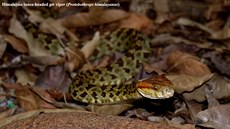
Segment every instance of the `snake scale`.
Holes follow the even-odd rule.
[[[132,99],[136,99],[141,97],[145,97],[153,99],[162,99],[171,97],[174,93],[173,86],[172,82],[163,76],[158,76],[149,78],[135,82],[133,80],[137,74],[140,70],[143,64],[147,62],[149,57],[151,53],[150,42],[148,36],[141,32],[132,29],[122,28],[124,29],[119,29],[110,33],[107,33],[101,36],[97,49],[94,56],[96,58],[100,58],[106,55],[110,55],[118,51],[125,54],[120,58],[119,58],[109,65],[105,67],[98,68],[80,72],[73,78],[69,91],[73,99],[86,103],[99,104],[114,103],[126,100]]]

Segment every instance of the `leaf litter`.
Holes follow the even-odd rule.
[[[0,33],[0,83],[1,87],[0,94],[1,113],[0,118],[3,119],[10,116],[33,110],[42,109],[72,108],[110,115],[119,115],[163,124],[173,126],[177,128],[199,128],[203,127],[214,128],[229,128],[229,95],[229,55],[230,19],[227,13],[230,4],[227,0],[221,1],[187,1],[177,0],[173,2],[169,0],[160,1],[156,0],[152,1],[130,0],[120,2],[120,8],[113,8],[89,7],[69,8],[65,7],[59,8],[55,7],[47,8],[40,7],[36,8],[26,7],[11,8],[7,7],[0,9],[0,24],[1,28]],[[145,99],[127,103],[108,105],[89,105],[80,103],[72,100],[68,92],[68,87],[72,78],[77,72],[103,66],[109,64],[112,57],[106,57],[102,60],[91,61],[89,59],[93,54],[101,35],[107,31],[112,31],[118,28],[130,28],[138,30],[149,35],[151,42],[152,56],[149,62],[145,65],[143,70],[148,74],[152,72],[156,74],[165,74],[174,84],[175,94],[172,98],[165,100],[151,100]],[[15,106],[9,106],[10,103]],[[9,10],[7,14],[5,10]]]

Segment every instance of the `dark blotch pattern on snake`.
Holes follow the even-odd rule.
[[[101,36],[100,42],[97,48],[97,55],[93,58],[98,59],[106,55],[110,55],[116,52],[120,52],[124,53],[124,55],[106,67],[89,70],[82,72],[78,73],[73,79],[72,83],[70,86],[70,93],[75,100],[80,101],[86,103],[96,103],[100,104],[107,103],[113,103],[125,100],[139,98],[142,96],[140,95],[150,98],[159,99],[171,97],[173,93],[172,83],[168,83],[169,86],[156,85],[159,86],[158,91],[156,90],[152,91],[148,88],[144,87],[144,90],[138,89],[138,85],[135,84],[132,80],[140,70],[141,66],[146,63],[151,52],[151,50],[148,36],[140,32],[136,31],[132,29],[119,29],[111,33],[107,33]],[[147,83],[137,83],[142,84],[149,86]],[[152,82],[148,78],[146,82]]]

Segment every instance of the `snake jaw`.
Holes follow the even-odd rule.
[[[152,89],[148,88],[145,88],[141,89],[137,89],[140,95],[142,95],[144,97],[151,99],[166,99],[172,97],[174,94],[174,90],[170,89],[164,89],[160,91],[153,91]]]
[[[121,101],[140,98],[142,94],[142,96],[153,99],[162,99],[171,97],[174,94],[172,82],[163,76],[162,75],[143,80],[138,82],[136,86],[128,81],[134,82],[132,80],[136,75],[139,71],[143,64],[147,62],[152,52],[150,41],[147,35],[137,31],[126,28],[122,28],[124,29],[119,29],[111,33],[108,33],[100,37],[100,42],[97,47],[95,55],[93,59],[99,59],[105,56],[110,56],[116,52],[124,53],[122,57],[118,58],[112,63],[106,66],[107,67],[98,68],[80,72],[74,77],[72,82],[70,86],[70,93],[73,99],[86,103],[99,104],[115,103]]]
[[[151,77],[137,82],[136,87],[137,85],[137,90],[141,96],[152,99],[164,99],[172,97],[174,94],[173,83],[164,76],[162,75],[158,75],[160,76]]]

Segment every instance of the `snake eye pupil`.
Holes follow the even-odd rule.
[[[106,55],[111,55],[116,52],[124,53],[120,56],[115,57],[113,62],[103,68],[98,68],[85,71],[79,73],[74,77],[70,86],[70,93],[75,100],[84,102],[85,103],[103,103],[118,102],[123,100],[140,98],[141,96],[153,99],[157,99],[168,98],[172,96],[174,92],[172,82],[163,76],[158,76],[146,79],[139,81],[135,84],[133,84],[135,75],[139,72],[141,66],[146,63],[152,53],[151,49],[151,45],[148,36],[143,33],[136,31],[132,29],[126,29],[122,28],[124,29],[119,29],[111,33],[107,33],[101,36],[100,39],[99,45],[96,49],[96,54],[92,59],[97,59],[101,58]]]

